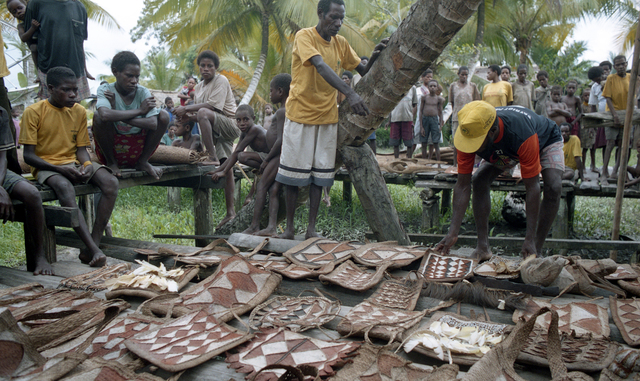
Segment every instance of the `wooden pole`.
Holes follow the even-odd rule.
[[[638,62],[640,58],[640,46],[639,42],[640,36],[640,17],[636,31],[634,51],[627,103],[622,142],[620,162],[617,183],[617,190],[614,209],[614,217],[612,231],[612,240],[619,240],[622,205],[624,193],[624,186],[627,176],[627,165],[628,159],[629,141],[631,133],[631,125],[635,100],[636,102],[636,85],[638,73]],[[616,260],[617,258],[617,251],[610,251],[610,258]]]

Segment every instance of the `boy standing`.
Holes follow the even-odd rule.
[[[416,115],[417,97],[417,90],[413,85],[390,114],[390,135],[389,144],[394,147],[394,157],[399,159],[399,146],[401,141],[403,141],[407,149],[406,155],[407,159],[412,157],[413,149],[413,121]]]
[[[47,86],[50,98],[29,106],[25,111],[22,118],[20,142],[24,147],[24,161],[32,167],[32,173],[39,183],[51,186],[63,207],[77,207],[73,184],[90,183],[100,188],[102,195],[98,204],[95,222],[91,234],[81,213],[79,216],[79,227],[73,228],[87,247],[80,251],[79,259],[93,267],[102,267],[106,262],[106,257],[98,246],[113,209],[118,191],[118,181],[105,166],[91,162],[87,148],[90,144],[87,128],[86,112],[82,106],[76,103],[78,90],[77,77],[71,69],[63,67],[57,67],[49,70],[47,74]]]
[[[170,119],[170,123],[174,121],[175,118],[174,113],[175,108],[174,105],[173,99],[170,97],[166,97],[165,100],[165,108],[166,110],[169,114]]]
[[[426,69],[421,75],[421,80],[422,84],[417,90],[417,103],[420,104],[422,98],[429,95],[428,84],[433,78],[433,71],[430,69]],[[422,117],[420,107],[418,107],[414,125],[414,138],[415,138],[412,152],[415,152],[420,141],[421,135],[420,133],[421,129],[421,121]]]
[[[501,107],[509,105],[513,103],[513,96],[511,84],[508,82],[501,80],[500,75],[501,68],[497,65],[490,65],[487,74],[487,79],[489,83],[485,85],[483,89],[482,100],[487,102],[495,107]]]
[[[513,95],[513,105],[517,105],[533,110],[533,101],[535,98],[535,88],[532,82],[526,79],[528,69],[526,64],[522,64],[518,66],[517,73],[517,80],[512,83]]]
[[[436,155],[436,160],[440,162],[440,154],[439,145],[440,135],[444,122],[442,114],[442,110],[444,106],[444,99],[436,94],[438,83],[436,80],[431,80],[428,85],[429,87],[429,95],[422,98],[421,101],[420,108],[422,116],[421,131],[422,155],[423,159],[427,157],[427,143],[430,136],[434,143]]]
[[[571,117],[567,118],[567,123],[572,124],[571,133],[573,135],[579,136],[581,132],[580,124],[580,120],[582,117],[582,103],[580,99],[575,96],[577,89],[577,82],[574,80],[569,80],[566,86],[566,90],[567,94],[561,98],[561,101],[566,104],[568,109],[571,114]]]
[[[266,104],[264,108],[264,112],[265,114],[263,122],[263,127],[268,131],[270,127],[274,118],[273,107],[271,104]]]
[[[97,93],[97,110],[94,114],[93,121],[93,131],[98,159],[102,163],[109,167],[117,177],[121,177],[120,166],[143,170],[156,179],[162,175],[162,169],[151,165],[149,159],[160,143],[169,123],[169,115],[166,111],[157,109],[155,99],[145,87],[138,85],[140,73],[140,61],[134,53],[127,51],[118,52],[113,58],[111,65],[112,73],[116,78],[116,82],[112,84],[104,84],[99,87]]]
[[[547,103],[547,111],[546,113],[550,119],[554,121],[559,126],[564,123],[567,123],[567,118],[571,117],[571,114],[566,104],[561,101],[561,97],[562,89],[560,86],[553,86],[551,89],[551,101]]]
[[[580,139],[571,133],[571,124],[567,123],[563,123],[560,127],[560,131],[563,139],[563,148],[565,168],[563,175],[563,180],[572,180],[576,179],[576,170],[579,179],[584,182],[584,168],[582,160],[581,146]]]
[[[630,74],[626,72],[627,64],[626,56],[620,55],[614,58],[614,66],[616,73],[608,76],[604,86],[602,96],[606,99],[607,111],[611,111],[614,123],[614,127],[605,127],[605,132],[607,143],[603,160],[603,168],[601,180],[602,185],[608,185],[608,176],[609,178],[608,165],[609,161],[614,145],[619,144],[623,134],[622,123],[616,111],[626,109],[627,99],[629,88]],[[615,161],[616,161],[612,175],[613,179],[617,177],[617,170],[619,165],[626,166],[626,163],[619,164],[620,154],[619,149]]]
[[[539,87],[535,89],[534,110],[538,115],[547,116],[547,103],[551,100],[550,89],[548,86],[548,80],[549,76],[547,72],[543,70],[541,70],[537,73],[536,77],[540,85]]]
[[[290,74],[278,74],[272,80],[270,86],[270,99],[273,104],[280,104],[281,107],[276,111],[271,128],[267,130],[266,136],[267,144],[270,148],[269,153],[264,159],[260,167],[259,171],[262,175],[257,185],[254,208],[254,215],[250,226],[242,233],[262,236],[277,237],[276,229],[279,205],[279,198],[280,184],[275,180],[278,170],[286,111],[285,106],[290,90],[291,78]],[[269,193],[269,219],[267,227],[265,229],[258,231],[260,220],[266,199],[267,190]]]
[[[581,130],[580,137],[582,149],[582,156],[584,159],[584,166],[586,167],[587,150],[589,151],[591,160],[591,166],[590,168],[592,172],[597,172],[595,161],[595,152],[596,128],[586,128]],[[582,108],[586,113],[590,108],[589,102],[591,91],[589,87],[584,87],[581,95],[582,103]]]
[[[468,67],[462,65],[458,70],[458,74],[459,80],[451,84],[449,91],[449,102],[452,107],[452,121],[451,125],[452,131],[451,136],[454,136],[458,126],[458,113],[464,106],[472,101],[478,100],[482,99],[475,83],[468,81],[469,71]],[[454,162],[454,166],[457,166],[457,150],[453,150]],[[453,140],[451,140],[451,144],[453,147]]]

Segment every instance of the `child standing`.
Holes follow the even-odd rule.
[[[102,195],[98,204],[95,221],[91,234],[81,213],[79,215],[79,227],[73,228],[87,247],[80,252],[79,259],[93,267],[102,267],[106,262],[106,256],[98,247],[113,209],[118,191],[118,181],[112,174],[107,167],[91,162],[87,148],[91,144],[88,136],[86,111],[77,101],[78,84],[76,75],[70,68],[56,67],[49,70],[47,74],[47,83],[49,98],[28,107],[22,117],[20,142],[24,147],[24,161],[32,167],[32,173],[39,183],[50,186],[54,191],[62,206],[77,208],[73,184],[90,183],[100,188]]]
[[[517,73],[517,80],[512,83],[513,95],[513,105],[521,106],[529,109],[534,111],[533,103],[535,96],[535,88],[534,84],[530,81],[526,79],[527,75],[528,69],[527,65],[523,64],[518,66]]]
[[[511,67],[508,65],[506,65],[501,68],[500,77],[501,80],[506,82],[510,82],[511,74]]]
[[[564,123],[567,123],[567,118],[572,116],[566,104],[561,101],[562,88],[556,85],[551,88],[551,101],[547,103],[547,116],[555,122],[559,126]]]
[[[591,166],[590,168],[592,172],[597,172],[595,161],[595,152],[596,128],[585,128],[581,130],[580,138],[582,147],[582,156],[584,159],[584,166],[586,167],[587,150],[589,151],[591,160]],[[590,87],[584,87],[582,93],[581,97],[582,101],[582,106],[583,112],[587,112],[590,108],[589,104],[590,94]]]
[[[453,137],[455,135],[458,125],[458,113],[464,106],[472,101],[479,100],[481,99],[478,89],[475,83],[468,81],[469,69],[465,66],[461,66],[458,70],[458,81],[451,84],[449,91],[449,102],[452,106],[452,123],[451,144],[453,147]],[[457,150],[454,148],[454,166],[457,166]]]
[[[263,121],[263,126],[267,131],[270,128],[274,117],[273,108],[274,107],[270,104],[266,104],[264,108],[264,111],[265,115]]]
[[[541,70],[537,73],[536,77],[540,85],[539,87],[535,89],[534,110],[537,114],[548,117],[547,112],[547,103],[551,100],[550,89],[548,85],[548,80],[549,76],[547,72],[543,70]]]
[[[440,97],[436,94],[438,83],[435,79],[428,82],[429,94],[421,99],[420,108],[422,117],[420,134],[421,134],[420,140],[422,144],[422,157],[427,158],[427,143],[430,136],[435,147],[436,160],[440,162],[440,157],[439,142],[443,124],[444,124],[442,113],[444,105],[444,98]]]
[[[8,11],[19,21],[17,27],[19,36],[22,41],[27,44],[32,56],[36,68],[38,67],[37,50],[37,39],[33,36],[41,24],[35,19],[31,20],[31,24],[27,30],[24,20],[26,12],[26,2],[23,0],[7,0],[6,6]]]
[[[165,104],[165,109],[169,114],[170,119],[170,123],[174,121],[175,120],[174,109],[175,111],[174,103],[173,99],[170,97],[166,97],[164,102]]]
[[[500,74],[501,68],[497,65],[490,65],[487,75],[487,79],[490,83],[486,84],[483,89],[482,100],[487,102],[496,107],[506,106],[512,104],[513,100],[513,96],[511,84],[500,79]]]
[[[394,148],[394,157],[399,159],[399,150],[400,142],[403,141],[407,149],[406,155],[407,159],[412,157],[413,141],[413,121],[416,115],[417,97],[417,90],[413,85],[404,97],[400,101],[392,111],[390,115],[390,135],[389,144]]]
[[[561,98],[561,101],[567,105],[568,109],[571,114],[571,117],[567,118],[567,123],[572,124],[571,133],[573,135],[580,136],[581,131],[580,126],[580,120],[582,117],[582,102],[579,98],[575,96],[577,89],[577,82],[574,80],[568,80],[566,87],[566,95]]]
[[[285,105],[289,94],[291,79],[291,75],[287,74],[278,74],[272,80],[270,86],[270,99],[273,104],[280,104],[280,107],[274,115],[274,119],[270,129],[268,129],[266,135],[267,145],[271,147],[268,154],[264,159],[260,167],[259,171],[262,175],[257,185],[254,208],[254,214],[250,227],[242,233],[253,234],[260,236],[278,237],[276,229],[279,205],[279,197],[280,183],[275,180],[280,160],[279,161],[282,144],[282,139],[286,112]],[[260,219],[266,200],[267,190],[269,194],[269,220],[266,228],[258,231]]]
[[[182,120],[178,120],[175,127],[175,133],[176,137],[180,137],[180,139],[176,138],[172,143],[172,146],[186,148],[198,152],[202,152],[204,149],[201,142],[200,135],[193,135],[192,132],[195,122],[193,121]]]

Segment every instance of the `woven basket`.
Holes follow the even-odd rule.
[[[323,238],[310,238],[290,249],[286,251],[283,255],[293,263],[311,269],[318,269],[331,264],[336,265],[349,259],[354,251],[362,245],[349,242],[338,242]]]
[[[476,266],[473,271],[476,275],[498,279],[514,279],[520,277],[520,265],[523,259],[515,257],[502,257],[493,255],[490,260]]]
[[[159,145],[156,150],[152,155],[149,161],[153,163],[166,164],[196,164],[201,161],[202,154],[192,150],[180,147],[176,147],[163,145]]]
[[[615,323],[623,337],[624,341],[630,346],[636,347],[640,345],[640,300],[635,298],[631,299],[620,299],[610,296],[610,312]]]
[[[406,278],[385,280],[367,300],[377,305],[390,308],[394,308],[406,310],[411,310],[415,309],[423,284],[422,278],[414,279]]]
[[[41,366],[45,363],[45,359],[37,352],[27,335],[18,327],[17,323],[9,311],[6,310],[0,314],[0,353],[3,353],[0,357],[0,379],[9,379],[27,369]]]

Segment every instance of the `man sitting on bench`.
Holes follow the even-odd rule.
[[[9,126],[12,122],[8,112],[0,106],[0,217],[4,222],[14,220],[15,212],[11,200],[14,199],[23,202],[26,216],[25,220],[26,230],[30,232],[33,243],[34,251],[27,250],[28,261],[35,264],[35,268],[28,268],[29,271],[33,271],[34,275],[53,275],[53,271],[45,256],[43,244],[44,212],[39,191],[21,176],[7,169],[7,152],[15,146],[15,140]]]
[[[51,186],[63,207],[77,208],[73,184],[90,183],[100,188],[102,195],[97,207],[95,222],[91,234],[81,213],[79,217],[79,227],[73,228],[87,247],[80,252],[79,259],[93,267],[102,267],[106,262],[106,257],[98,246],[113,209],[118,191],[118,181],[108,168],[98,163],[92,163],[87,149],[90,145],[87,127],[87,118],[85,109],[78,103],[77,95],[78,87],[76,75],[71,69],[64,67],[55,67],[48,71],[46,86],[50,94],[49,98],[29,106],[23,113],[19,143],[24,146],[24,161],[32,167],[32,173],[39,183]]]

